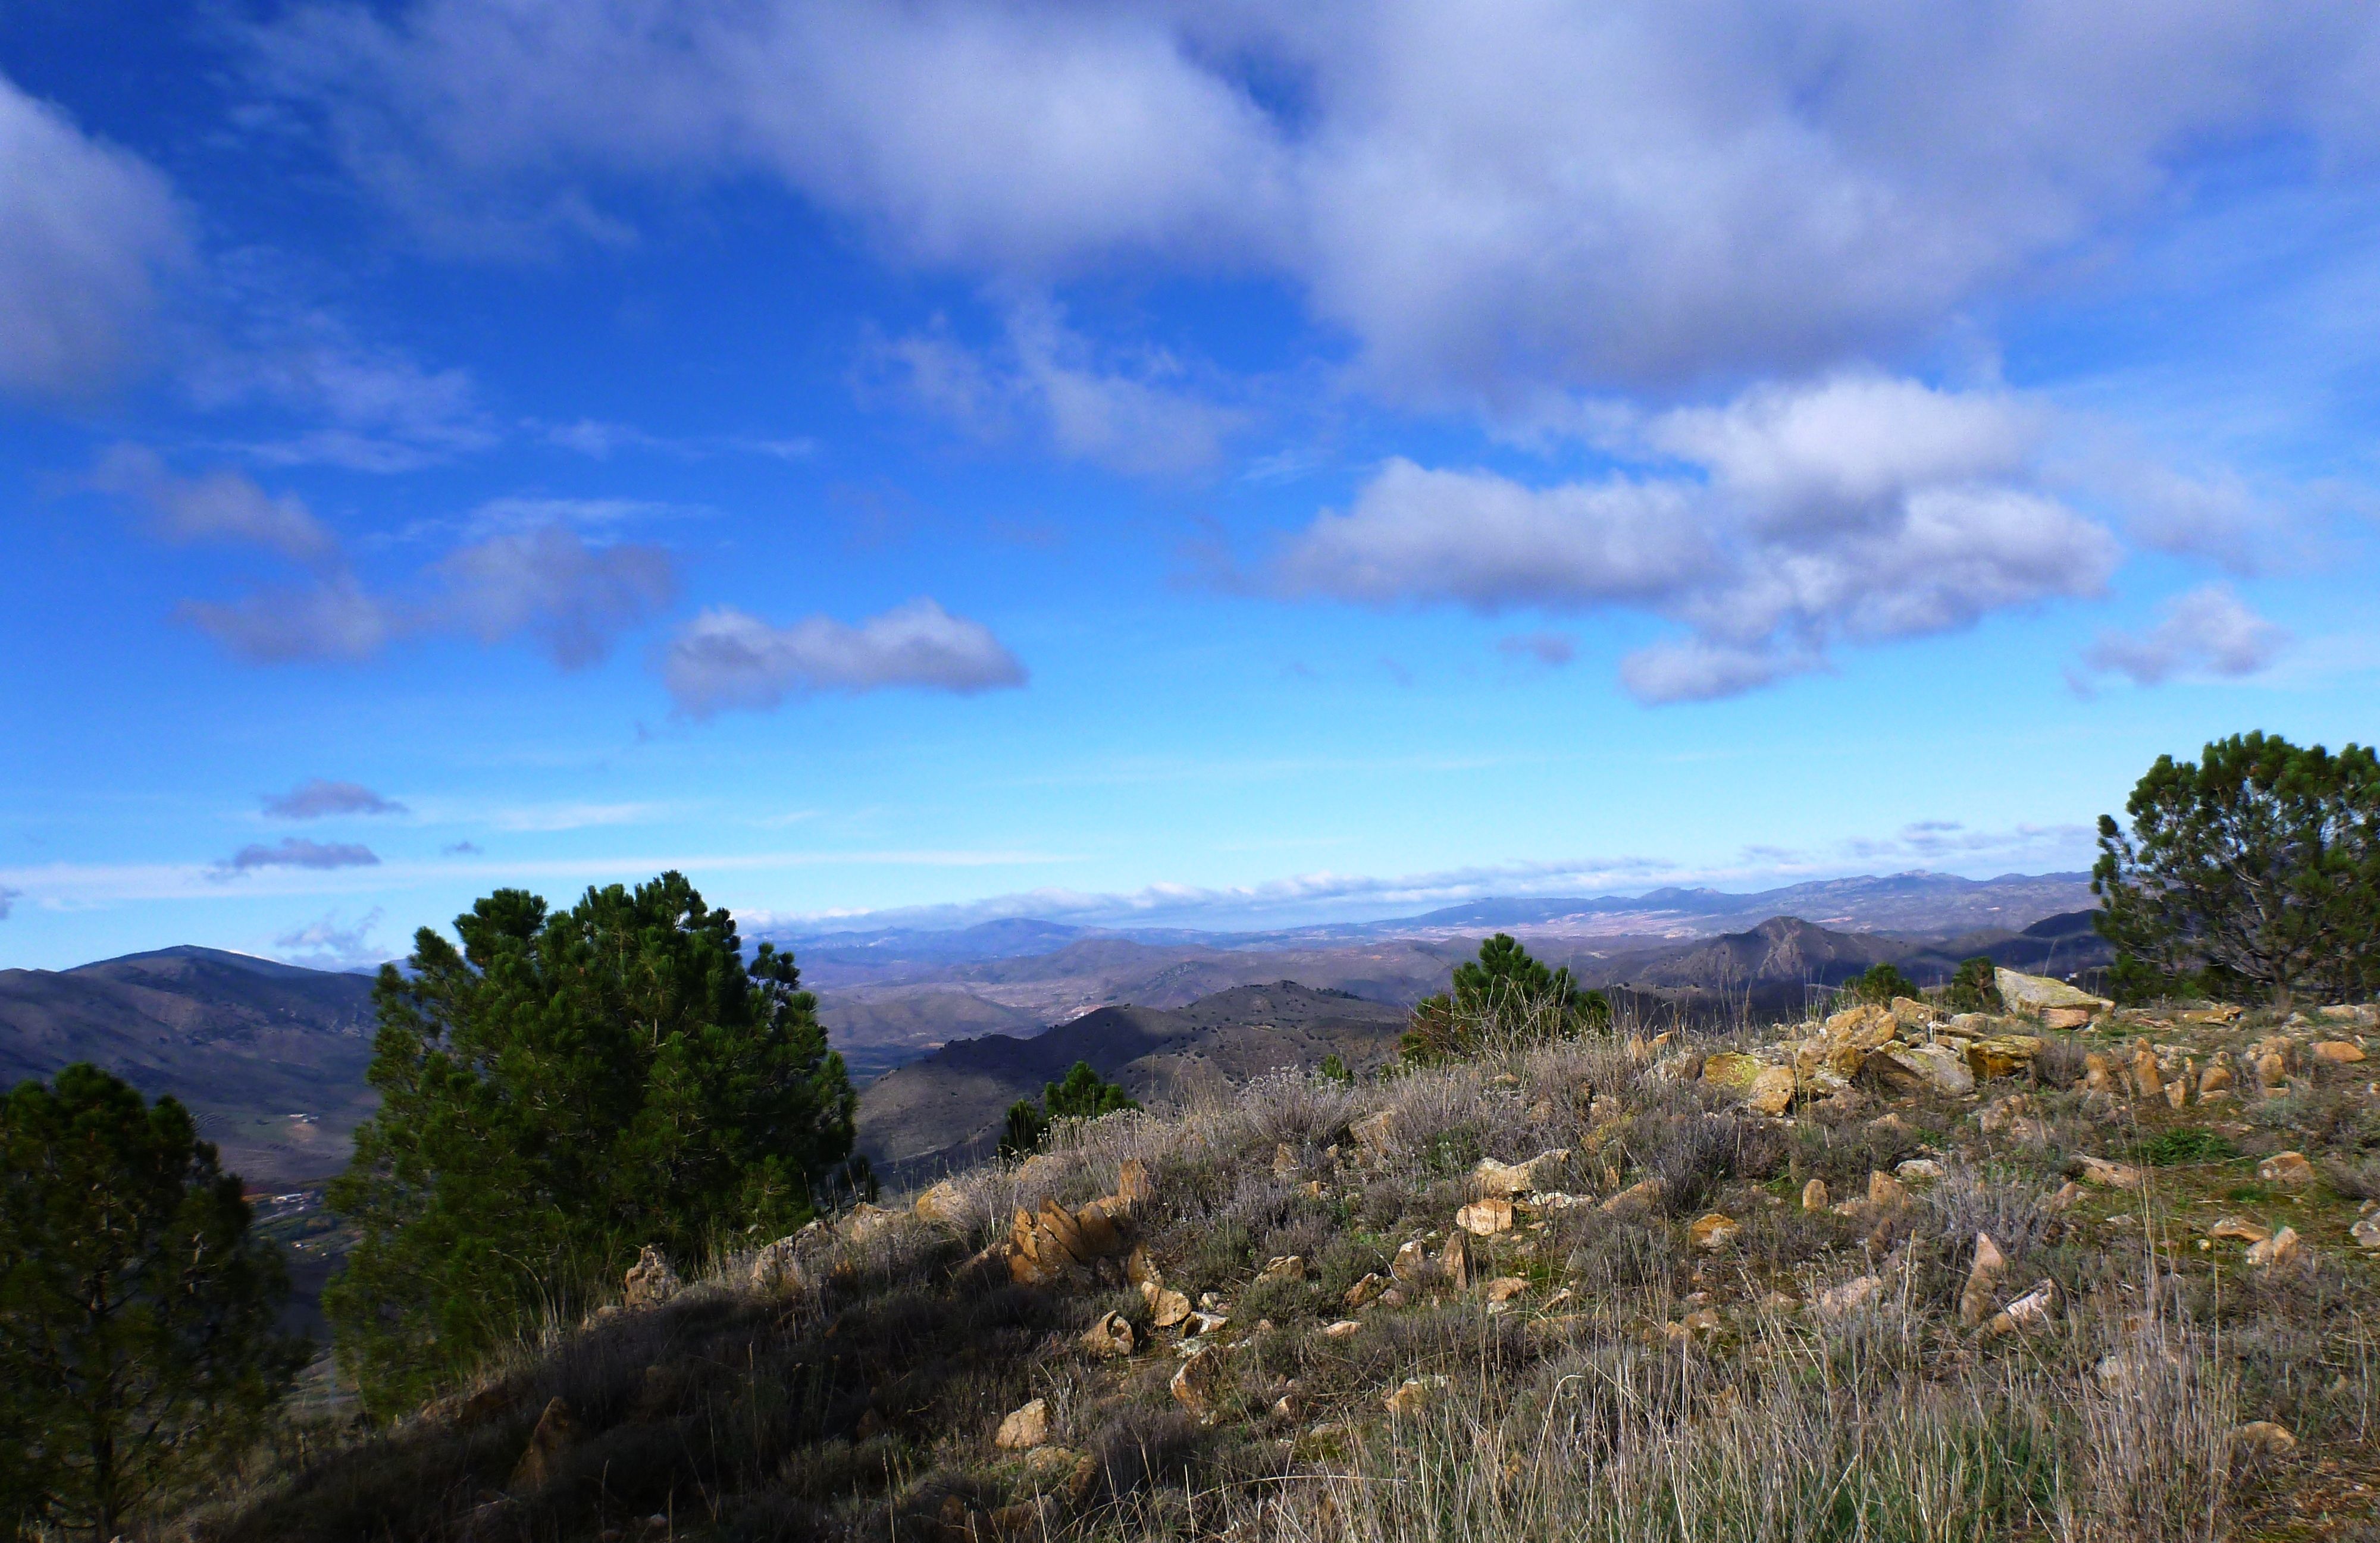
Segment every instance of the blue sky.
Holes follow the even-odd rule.
[[[1228,927],[1399,912],[1488,893],[1568,893],[1924,867],[1976,875],[2086,865],[2089,827],[2154,757],[2244,729],[2370,742],[2380,645],[2372,600],[2380,363],[2380,21],[2369,7],[2005,3],[1916,13],[1859,5],[705,5],[496,0],[152,6],[32,0],[0,10],[1,964],[52,967],[186,940],[320,963],[382,958],[500,884],[552,895],[683,866],[713,900],[771,921],[1011,915]]]

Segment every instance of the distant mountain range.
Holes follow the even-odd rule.
[[[1677,888],[1637,897],[1485,900],[1395,921],[1242,934],[1097,930],[1023,919],[961,929],[751,934],[793,946],[832,1038],[866,1090],[862,1125],[874,1151],[896,1164],[931,1160],[980,1139],[982,1123],[1081,1058],[1154,1097],[1170,1097],[1278,1065],[1311,1065],[1332,1047],[1353,1065],[1388,1052],[1410,1004],[1437,990],[1486,934],[1503,929],[1643,1014],[1695,1019],[1791,1015],[1869,965],[1888,958],[1923,983],[1942,979],[1969,954],[2059,975],[2105,964],[2084,874],[2010,875],[1985,881],[1912,874],[1809,884],[1749,895]],[[55,971],[0,970],[0,1087],[87,1058],[117,1071],[146,1091],[181,1096],[239,1173],[275,1185],[327,1176],[344,1163],[352,1129],[373,1107],[363,1076],[372,1046],[371,980],[186,946]]]
[[[373,1043],[372,981],[362,976],[309,970],[211,948],[184,946],[115,958],[61,971],[0,970],[0,1087],[50,1075],[75,1060],[92,1060],[153,1096],[171,1092],[192,1109],[203,1135],[220,1147],[226,1166],[255,1181],[280,1184],[323,1176],[344,1165],[353,1127],[368,1115],[374,1101],[363,1080]]]
[[[1003,920],[948,930],[892,927],[865,930],[761,928],[750,934],[795,949],[816,990],[910,980],[963,965],[1048,956],[1073,943],[1100,939],[1225,952],[1302,950],[1346,943],[1480,937],[1496,931],[1571,938],[1681,937],[1740,931],[1773,916],[1792,916],[1831,928],[1940,937],[1985,928],[2019,928],[2045,916],[2092,907],[2088,874],[2009,874],[1983,881],[1922,872],[1816,881],[1752,893],[1671,887],[1634,896],[1483,899],[1415,915],[1378,921],[1234,933],[1174,928],[1089,927],[1034,920]]]

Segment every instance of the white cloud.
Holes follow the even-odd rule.
[[[910,687],[966,694],[1025,684],[1026,671],[983,624],[950,614],[930,598],[918,598],[853,625],[816,615],[781,628],[733,608],[708,609],[672,640],[659,660],[663,680],[680,710],[700,718],[729,708],[767,709],[789,696]]]
[[[1694,513],[1698,491],[1688,484],[1612,480],[1535,489],[1492,473],[1431,470],[1395,457],[1365,486],[1348,512],[1321,514],[1284,555],[1278,574],[1288,590],[1381,605],[1417,601],[1449,601],[1489,612],[1527,605],[1572,608],[1602,602],[1649,602],[1676,591],[1710,568],[1718,556]]]
[[[911,405],[949,421],[972,437],[993,441],[1027,430],[1064,455],[1133,475],[1169,475],[1204,471],[1220,460],[1226,440],[1246,423],[1246,414],[1208,400],[1187,383],[1185,367],[1160,350],[1121,360],[1103,360],[1051,304],[1037,303],[1012,307],[1002,346],[990,351],[973,350],[939,330],[887,341],[876,348],[876,368]]]
[[[188,263],[191,245],[186,218],[164,175],[141,158],[84,135],[61,111],[30,97],[0,75],[0,392],[38,399],[87,395],[129,368],[158,298],[159,280]]]
[[[2140,633],[2104,630],[2085,656],[2086,668],[2101,674],[2120,674],[2140,686],[2155,686],[2184,673],[2235,678],[2260,673],[2274,662],[2290,641],[2289,632],[2255,614],[2226,585],[2216,584],[2196,588],[2168,602],[2161,621]]]
[[[2029,407],[1998,395],[1943,393],[1909,382],[1851,375],[1791,389],[1762,387],[1723,408],[1682,410],[1625,424],[1612,447],[1687,465],[1536,488],[1493,472],[1430,470],[1391,460],[1363,488],[1347,513],[1322,512],[1280,556],[1274,577],[1286,591],[1381,606],[1442,601],[1490,613],[1524,607],[1564,613],[1621,607],[1682,621],[1689,635],[1645,647],[1622,662],[1621,682],[1642,701],[1659,703],[1728,696],[1826,665],[1834,644],[1876,644],[1960,630],[1996,611],[2099,592],[2120,555],[2114,536],[2037,488],[2038,429]]]
[[[344,5],[302,5],[255,34],[258,79],[320,115],[351,171],[436,239],[517,244],[561,226],[619,238],[623,223],[600,203],[626,179],[670,187],[765,174],[857,223],[889,251],[1006,283],[1044,281],[1095,267],[1258,270],[1296,283],[1317,318],[1347,330],[1381,386],[1410,396],[1512,399],[1536,384],[1665,387],[1760,371],[1795,373],[1923,340],[1981,295],[2057,278],[2057,265],[2189,197],[2182,168],[2207,145],[2297,137],[2342,169],[2373,146],[2376,18],[2363,6],[2260,7],[2196,0],[2148,10],[2121,0],[2007,0],[1949,24],[1937,11],[1833,0],[1781,10],[1749,0],[1573,6],[1531,0],[1485,12],[1422,2],[849,6],[809,0],[570,6],[560,0],[422,0],[393,13]]]

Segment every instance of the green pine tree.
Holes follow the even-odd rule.
[[[1855,1001],[1877,1005],[1888,1005],[1897,997],[1922,999],[1921,989],[1890,962],[1878,962],[1846,982],[1845,989]]]
[[[2105,902],[2094,926],[2119,952],[2110,984],[2127,1001],[2198,989],[2231,996],[2254,992],[2284,1005],[2299,994],[2348,1001],[2380,989],[2380,754],[2351,742],[2337,753],[2258,732],[2208,743],[2199,763],[2159,757],[2128,799],[2129,829],[2102,815],[2092,888]]]
[[[1077,1061],[1061,1081],[1046,1083],[1039,1104],[1021,1100],[1010,1107],[999,1146],[1001,1156],[1014,1158],[1040,1150],[1054,1121],[1061,1118],[1087,1119],[1114,1112],[1142,1108],[1121,1086],[1103,1081],[1087,1061]]]
[[[1490,1040],[1562,1037],[1609,1027],[1610,1004],[1601,992],[1579,988],[1568,968],[1549,969],[1510,934],[1498,934],[1482,943],[1476,959],[1457,965],[1451,972],[1451,990],[1419,1002],[1400,1047],[1406,1061],[1420,1063],[1460,1057]]]
[[[1997,969],[1989,958],[1976,957],[1962,960],[1956,970],[1946,992],[1944,1006],[1954,1013],[1974,1012],[1999,1013],[2006,1009],[1997,984]]]
[[[497,891],[455,922],[461,947],[423,928],[406,972],[383,966],[376,994],[380,1027],[370,1077],[383,1103],[358,1133],[354,1159],[329,1199],[360,1234],[346,1270],[324,1295],[342,1361],[374,1416],[393,1416],[542,1320],[576,1318],[649,1242],[689,1259],[721,1235],[777,1236],[809,1217],[822,1190],[847,1182],[856,1098],[791,958],[763,944],[747,965],[731,916],[710,909],[683,876],[672,872],[636,888],[590,889],[574,909],[556,914],[526,891]]]
[[[306,1346],[274,1330],[287,1289],[280,1254],[252,1234],[239,1180],[220,1171],[214,1147],[197,1139],[191,1116],[170,1096],[147,1105],[138,1091],[99,1068],[79,1063],[60,1070],[53,1085],[26,1081],[0,1101],[0,1526],[85,1529],[103,1543],[144,1512],[189,1495],[214,1478],[252,1441],[306,1356]]]

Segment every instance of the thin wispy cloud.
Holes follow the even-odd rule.
[[[347,814],[381,815],[407,814],[407,806],[356,782],[314,778],[298,785],[287,793],[264,795],[261,802],[262,812],[270,817],[287,820],[306,820]]]
[[[352,923],[345,922],[336,910],[275,936],[274,946],[283,961],[317,969],[343,970],[378,962],[390,957],[387,950],[371,946],[370,936],[381,921],[383,911],[377,906]]]
[[[293,495],[272,496],[244,474],[223,470],[188,480],[172,475],[152,452],[120,445],[103,456],[93,485],[148,510],[165,534],[179,539],[214,538],[264,547],[311,570],[298,582],[261,585],[233,601],[186,599],[174,614],[245,661],[261,664],[360,662],[407,638],[460,633],[490,645],[526,638],[564,669],[583,669],[606,657],[616,636],[653,617],[675,597],[675,561],[660,547],[631,543],[592,544],[566,524],[549,523],[455,546],[398,590],[377,589],[360,578],[341,544]]]
[[[226,877],[269,868],[321,870],[377,866],[382,860],[367,847],[357,843],[326,843],[300,838],[285,838],[276,844],[253,843],[244,846],[213,866],[212,873]]]

